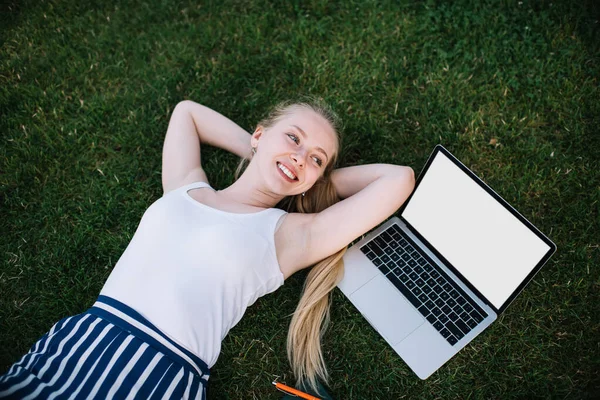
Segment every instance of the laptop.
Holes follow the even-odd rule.
[[[433,151],[418,178],[413,192],[395,215],[351,245],[344,256],[345,274],[338,287],[374,328],[421,379],[426,379],[497,319],[501,314],[556,251],[556,245],[442,146],[438,144]]]

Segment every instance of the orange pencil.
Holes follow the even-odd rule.
[[[285,392],[286,393],[294,395],[304,399],[311,400],[320,400],[320,399],[311,395],[295,389],[277,382],[272,382],[276,387],[276,388],[281,390]]]

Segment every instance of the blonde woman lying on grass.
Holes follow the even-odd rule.
[[[0,398],[198,398],[205,399],[210,368],[216,363],[224,337],[258,298],[279,288],[289,276],[302,269],[310,268],[299,304],[290,323],[286,350],[297,382],[315,392],[328,378],[319,339],[329,319],[329,294],[343,276],[343,255],[351,242],[390,217],[402,204],[414,188],[414,173],[410,167],[387,164],[372,164],[335,169],[341,143],[337,115],[322,102],[312,99],[303,102],[278,104],[251,135],[219,113],[192,101],[181,101],[173,111],[164,142],[162,172],[164,195],[146,210],[132,240],[114,268],[94,305],[87,312],[59,320],[0,380]],[[200,144],[219,147],[242,157],[234,183],[221,191],[212,188],[201,165]]]

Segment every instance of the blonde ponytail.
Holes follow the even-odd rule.
[[[328,382],[329,377],[322,354],[321,341],[330,321],[330,293],[343,277],[343,263],[342,256],[346,251],[346,247],[333,255],[315,265],[310,271],[305,282],[302,295],[289,327],[287,342],[287,355],[297,380],[296,385],[300,385],[301,380],[306,380],[309,386],[316,392],[317,391],[316,376],[320,377],[324,382]]]

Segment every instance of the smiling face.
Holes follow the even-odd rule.
[[[257,152],[252,161],[257,163],[258,170],[273,190],[286,196],[298,194],[310,189],[323,174],[327,165],[338,149],[336,134],[328,121],[313,111],[302,107],[293,109],[288,115],[266,130],[259,126],[252,136],[251,145],[257,148]]]

